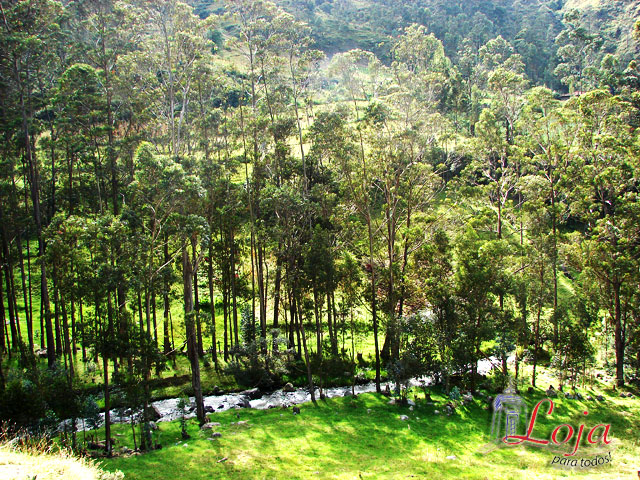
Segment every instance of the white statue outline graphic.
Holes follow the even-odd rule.
[[[521,417],[527,418],[527,406],[524,400],[516,394],[515,388],[513,386],[513,381],[510,377],[508,387],[501,394],[497,395],[493,403],[493,413],[492,420],[491,435],[497,441],[501,441],[511,436],[518,434],[518,428]],[[505,417],[504,426],[504,435],[502,435],[502,421],[503,413]]]

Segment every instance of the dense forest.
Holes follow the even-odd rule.
[[[525,364],[533,367],[530,383],[536,386],[536,368],[543,364],[557,373],[558,385],[575,386],[593,365],[610,368],[618,388],[640,378],[640,87],[638,2],[488,1],[284,1],[238,0],[182,3],[175,0],[0,0],[0,213],[2,273],[0,292],[0,418],[43,429],[62,418],[86,417],[98,406],[85,393],[97,394],[106,416],[106,450],[110,451],[109,414],[116,389],[119,403],[147,411],[155,381],[185,353],[198,420],[205,423],[203,370],[232,377],[239,387],[277,388],[290,379],[314,387],[371,375],[380,391],[382,380],[391,380],[402,393],[409,379],[430,374],[448,391],[455,385],[474,391],[485,378],[477,373],[478,360],[490,358],[497,364],[492,379],[501,389]]]

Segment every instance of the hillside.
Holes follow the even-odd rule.
[[[640,17],[640,0],[567,0],[561,11],[568,12],[572,10],[578,10],[583,16],[583,23],[591,33],[599,32],[607,39],[603,48],[606,52],[617,54],[629,61],[631,56],[638,53],[638,46],[633,37],[633,25]]]
[[[490,39],[501,36],[510,42],[522,57],[529,76],[537,82],[559,89],[563,88],[552,75],[557,64],[555,40],[563,28],[563,17],[574,9],[579,12],[579,24],[592,33],[599,33],[604,38],[601,54],[614,53],[620,55],[621,63],[626,65],[638,48],[633,39],[633,24],[640,15],[640,1],[572,0],[472,0],[468,1],[430,0],[347,0],[335,1],[275,0],[276,4],[311,26],[315,47],[330,55],[356,48],[373,52],[383,61],[389,63],[393,39],[400,35],[405,27],[413,23],[423,24],[442,41],[447,55],[457,64],[467,49],[476,50]],[[192,4],[200,15],[223,14],[225,2],[218,0],[194,0]]]

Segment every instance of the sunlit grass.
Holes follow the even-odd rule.
[[[407,406],[389,405],[386,397],[374,394],[364,394],[355,399],[339,398],[301,406],[301,415],[293,415],[291,409],[253,410],[236,410],[210,415],[211,419],[222,424],[214,429],[223,435],[211,440],[209,431],[200,431],[194,421],[189,422],[190,441],[181,440],[179,423],[161,423],[157,439],[164,448],[138,456],[121,456],[106,461],[106,469],[121,469],[129,479],[135,480],[180,478],[184,480],[206,478],[226,479],[291,478],[297,479],[412,478],[517,479],[526,478],[633,478],[636,459],[640,458],[640,446],[636,435],[640,410],[637,400],[608,396],[604,403],[556,399],[555,412],[548,418],[541,418],[536,427],[536,435],[548,439],[552,429],[560,423],[585,423],[589,429],[597,423],[611,423],[612,443],[606,447],[581,445],[578,457],[586,459],[612,451],[612,465],[582,470],[550,467],[554,456],[563,454],[568,448],[507,447],[492,443],[489,436],[491,416],[487,401],[478,397],[471,404],[458,408],[453,416],[445,416],[443,407],[448,399],[436,391],[431,394],[436,404],[430,406],[417,391],[417,407],[412,411]],[[117,449],[124,445],[134,446],[127,426],[116,426]],[[540,389],[523,395],[531,407],[545,395]],[[584,408],[591,412],[587,420],[581,418]],[[409,421],[400,420],[400,415],[408,415]],[[239,420],[247,421],[246,425],[233,424]],[[607,393],[595,387],[592,393]]]

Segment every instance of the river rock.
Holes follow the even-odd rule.
[[[300,408],[296,406],[294,406],[293,409],[293,415],[297,415],[301,413]]]
[[[290,393],[291,393],[295,392],[295,388],[292,383],[289,382],[285,384],[285,385],[283,388],[283,392]]]
[[[148,409],[147,407],[146,416],[146,418],[151,421],[158,421],[161,417],[162,419],[162,415],[159,410],[155,406],[151,405]]]
[[[237,406],[243,408],[251,408],[251,405],[249,399],[246,397],[240,397]]]
[[[245,390],[241,392],[239,394],[247,397],[252,400],[258,399],[262,396],[261,392],[258,388],[255,388],[251,389]]]

